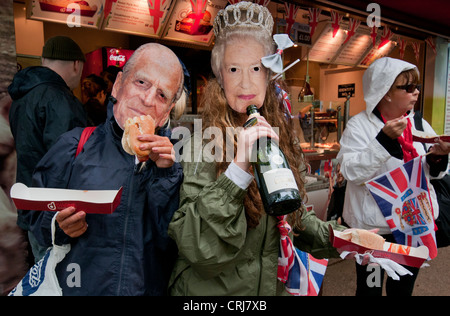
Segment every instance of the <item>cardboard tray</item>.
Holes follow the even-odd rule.
[[[450,136],[446,135],[430,135],[425,133],[421,131],[413,130],[413,141],[424,143],[438,143],[439,139],[445,142],[450,142]]]
[[[424,262],[429,256],[429,251],[426,246],[414,247],[405,246],[398,244],[387,242],[384,243],[384,251],[367,248],[344,239],[340,238],[342,232],[334,231],[331,226],[329,226],[330,240],[332,243],[333,247],[348,251],[355,251],[360,254],[369,253],[378,258],[385,258],[390,259],[400,264],[420,268]]]
[[[30,188],[22,183],[17,183],[12,186],[10,195],[17,209],[27,210],[50,211],[59,211],[71,206],[73,206],[79,211],[83,211],[87,213],[98,214],[109,214],[113,213],[120,203],[123,188],[122,187],[117,190],[76,190],[64,189],[42,188]]]

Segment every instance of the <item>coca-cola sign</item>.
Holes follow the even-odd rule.
[[[133,52],[133,50],[120,49],[116,48],[109,48],[105,51],[107,51],[107,66],[116,66],[120,68],[122,68],[131,56]]]

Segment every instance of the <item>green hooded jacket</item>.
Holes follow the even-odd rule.
[[[180,194],[180,207],[175,213],[169,226],[169,235],[176,241],[179,251],[179,255],[169,283],[169,291],[171,295],[200,295],[217,296],[234,295],[257,296],[289,295],[284,289],[284,284],[277,280],[277,272],[280,237],[276,218],[264,214],[256,228],[248,229],[244,210],[243,201],[247,191],[240,188],[223,173],[217,179],[215,162],[183,162],[184,179]],[[304,230],[295,232],[298,236],[289,235],[297,248],[312,254],[316,258],[338,257],[338,253],[329,242],[328,225],[332,225],[334,229],[343,230],[336,222],[324,222],[318,219],[313,211],[305,212],[302,218]],[[192,153],[202,153],[201,149]]]

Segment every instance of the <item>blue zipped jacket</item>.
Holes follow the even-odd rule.
[[[135,158],[124,151],[121,144],[122,131],[117,124],[112,114],[112,103],[108,107],[108,118],[106,123],[99,125],[84,145],[82,152],[75,158],[76,149],[83,129],[77,128],[62,135],[56,143],[39,163],[33,177],[33,186],[41,187],[92,190],[116,190],[123,187],[120,205],[112,214],[87,214],[86,219],[88,226],[87,231],[78,238],[69,238],[61,229],[57,227],[56,244],[71,243],[71,250],[57,266],[56,271],[63,295],[166,295],[168,281],[177,252],[176,246],[167,233],[169,223],[179,203],[179,189],[183,176],[181,165],[176,162],[171,168],[158,168],[150,159],[141,169],[141,164],[135,164]],[[51,219],[55,213],[34,211],[29,216],[31,229],[42,246],[51,246]],[[166,129],[160,129],[159,134],[170,137],[170,132]]]

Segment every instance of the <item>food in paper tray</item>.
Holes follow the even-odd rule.
[[[370,249],[383,250],[385,239],[379,235],[369,231],[361,229],[350,229],[345,231],[341,234],[341,238]]]
[[[424,143],[438,143],[439,139],[445,142],[450,142],[450,136],[446,135],[431,135],[425,132],[414,130],[413,131],[413,141]]]
[[[329,228],[330,240],[333,246],[334,247],[343,251],[355,252],[359,254],[369,253],[375,258],[384,258],[389,259],[399,264],[415,267],[421,267],[423,263],[429,256],[429,250],[426,246],[412,247],[402,245],[385,241],[382,237],[369,231],[354,229],[350,229],[342,232],[333,230],[330,224]]]
[[[138,136],[144,134],[154,134],[155,130],[155,122],[153,118],[149,115],[142,115],[132,118],[128,118],[125,123],[125,128],[122,139],[122,144],[123,148],[128,154],[132,155],[136,155],[139,161],[142,162],[147,161],[149,158],[150,150],[142,150],[138,147],[143,143],[137,139]]]
[[[120,203],[122,192],[122,187],[117,190],[77,190],[69,189],[47,188],[28,187],[22,183],[16,183],[11,187],[10,195],[17,209],[25,210],[48,211],[60,211],[68,207],[73,206],[79,211],[83,211],[87,213],[102,214],[109,214],[113,213]]]

